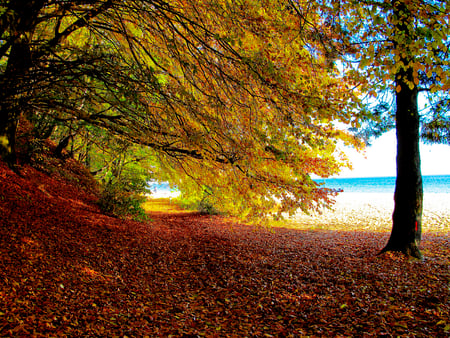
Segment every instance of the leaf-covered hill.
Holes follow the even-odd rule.
[[[216,337],[313,336],[366,336],[441,337],[450,336],[449,273],[449,237],[445,235],[426,235],[423,244],[425,261],[409,261],[392,254],[376,256],[381,244],[386,241],[387,233],[348,231],[312,231],[278,228],[272,231],[241,225],[221,217],[179,212],[151,212],[151,222],[140,223],[102,215],[96,204],[96,193],[75,162],[68,161],[64,166],[72,170],[58,170],[58,161],[44,172],[24,164],[19,176],[0,161],[0,337],[84,336],[133,337],[153,336]]]

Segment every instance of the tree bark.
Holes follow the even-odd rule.
[[[407,46],[415,38],[409,24],[413,19],[404,3],[396,1],[394,9],[395,16],[399,19],[396,28],[399,41],[395,46],[398,51],[402,51],[400,61],[403,65],[396,75],[396,123],[397,145],[397,173],[394,199],[395,203],[393,215],[393,225],[390,238],[386,246],[381,252],[392,251],[397,251],[416,258],[422,258],[419,246],[421,240],[422,224],[423,194],[419,144],[420,138],[419,130],[420,126],[420,118],[418,108],[418,89],[414,81],[412,65],[414,60],[414,55]]]
[[[20,82],[24,80],[26,71],[30,68],[29,58],[30,52],[29,46],[23,41],[12,45],[10,54],[5,72],[2,78],[1,85],[3,91],[0,95],[0,155],[10,167],[14,169],[16,158],[16,152],[15,148],[17,127],[22,107],[21,107],[19,90]]]
[[[417,258],[422,257],[419,247],[421,239],[423,194],[422,177],[420,163],[419,140],[419,118],[417,102],[417,96],[418,92],[416,87],[412,90],[402,81],[397,81],[397,85],[401,85],[401,91],[397,93],[396,98],[397,109],[396,114],[397,148],[397,173],[395,193],[394,197],[395,203],[393,215],[393,225],[390,238],[386,246],[382,251],[398,251],[410,256]]]
[[[14,14],[12,16],[13,20],[7,25],[2,28],[9,30],[8,39],[8,43],[11,47],[9,52],[7,64],[5,71],[0,78],[0,156],[7,162],[9,166],[14,168],[16,159],[15,149],[16,131],[18,122],[23,106],[21,100],[24,85],[27,81],[26,76],[32,65],[32,59],[29,39],[37,23],[37,17],[39,12],[44,5],[44,0],[18,0],[9,2],[8,10]]]

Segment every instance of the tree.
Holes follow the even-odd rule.
[[[419,246],[421,238],[422,221],[423,189],[420,162],[419,139],[418,86],[418,81],[414,79],[413,67],[407,66],[415,62],[415,54],[410,48],[411,42],[415,40],[412,26],[414,17],[405,4],[396,1],[393,6],[394,28],[399,39],[394,40],[394,48],[401,52],[399,62],[407,67],[400,67],[395,73],[396,95],[397,162],[397,175],[394,199],[395,203],[393,215],[393,227],[389,241],[383,251],[401,251],[408,255],[419,258],[421,257]]]
[[[37,14],[41,8],[42,4],[37,1],[12,1],[7,4],[8,8],[2,6],[0,26],[1,39],[2,43],[0,50],[0,57],[4,57],[8,52],[8,61],[6,65],[2,64],[2,68],[0,102],[1,107],[0,122],[1,129],[0,134],[0,154],[10,163],[15,161],[15,135],[18,121],[17,117],[25,107],[20,102],[20,93],[26,89],[18,83],[23,80],[26,72],[30,69],[32,60],[30,46],[26,33],[32,30],[37,23]]]
[[[317,185],[311,178],[311,173],[324,177],[335,174],[348,162],[336,147],[337,139],[358,146],[357,139],[335,127],[333,122],[357,123],[354,113],[359,104],[352,78],[341,78],[323,51],[323,41],[331,31],[319,34],[309,28],[311,23],[324,27],[319,14],[312,11],[300,18],[287,3],[276,1],[230,3],[226,1],[114,1],[36,1],[5,1],[1,7],[0,84],[5,90],[1,93],[0,145],[2,157],[14,164],[15,127],[22,116],[39,121],[52,120],[67,127],[82,123],[91,125],[125,141],[150,148],[158,161],[158,165],[173,182],[189,188],[182,190],[187,194],[201,196],[206,189],[218,209],[247,218],[259,218],[274,213],[292,212],[298,208],[309,210],[330,203],[335,192]]]
[[[321,8],[323,15],[336,35],[334,49],[341,55],[340,59],[346,66],[348,76],[359,80],[366,93],[376,99],[378,94],[389,90],[395,95],[395,125],[397,133],[397,176],[395,194],[395,208],[393,214],[393,226],[391,236],[386,246],[382,251],[400,251],[410,256],[420,258],[419,244],[421,239],[423,194],[419,147],[421,117],[418,98],[420,93],[429,93],[427,109],[422,110],[423,137],[430,141],[439,142],[449,142],[449,120],[448,109],[450,101],[449,91],[450,87],[449,24],[450,17],[448,2],[419,0],[405,1],[385,1],[369,0],[356,3],[349,1],[335,1],[323,3]],[[375,110],[373,116],[380,124],[377,128],[378,133],[392,126],[389,104],[381,102]]]

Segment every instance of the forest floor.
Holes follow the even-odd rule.
[[[37,170],[24,164],[18,175],[0,163],[0,337],[56,337],[60,336],[155,337],[274,337],[450,337],[450,236],[448,231],[425,231],[421,248],[425,257],[423,261],[409,260],[398,254],[376,255],[389,238],[389,231],[377,228],[335,225],[327,229],[326,219],[320,227],[305,223],[285,228],[262,229],[242,224],[227,218],[182,211],[166,200],[154,200],[146,205],[151,220],[144,222],[119,219],[102,214],[96,204],[96,191],[90,188],[80,171]],[[69,159],[62,167],[77,167]]]

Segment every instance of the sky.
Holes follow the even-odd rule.
[[[337,177],[371,177],[396,176],[396,140],[395,129],[384,134],[373,141],[371,146],[366,148],[365,153],[359,153],[354,150],[349,148],[346,152],[353,164],[353,171],[345,170]],[[421,163],[422,175],[450,175],[450,146],[437,144],[433,145],[421,144],[420,148],[421,158]]]

